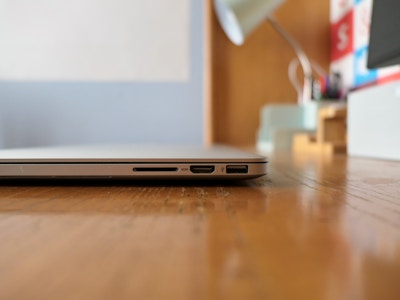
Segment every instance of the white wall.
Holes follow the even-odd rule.
[[[183,5],[188,10],[187,20],[182,12],[182,24],[187,23],[186,30],[177,30],[173,36],[154,31],[146,32],[146,19],[142,23],[144,39],[141,43],[141,48],[150,36],[157,42],[148,42],[150,58],[143,58],[141,67],[131,61],[123,59],[127,64],[113,64],[113,56],[108,57],[108,63],[115,67],[114,73],[103,72],[101,77],[96,77],[99,73],[96,68],[104,70],[111,68],[96,62],[82,73],[80,69],[70,68],[69,73],[57,72],[57,68],[47,68],[52,72],[45,74],[40,70],[34,73],[40,66],[36,65],[19,78],[3,73],[0,83],[0,142],[6,147],[31,146],[57,144],[125,142],[152,143],[179,143],[202,144],[203,138],[203,2],[195,0],[173,0],[178,3],[184,1]],[[156,53],[160,56],[166,54],[165,63],[159,71],[155,70],[160,63],[152,65],[151,50],[154,44],[164,43],[170,39],[181,42],[157,48],[166,50]],[[13,56],[13,51],[0,49],[0,62],[5,60],[3,56]],[[135,48],[134,43],[113,48],[117,51],[122,47],[124,54],[129,47]],[[13,1],[0,0],[0,14],[4,14],[4,3],[12,3]],[[179,10],[171,6],[168,11],[163,7],[163,12],[167,16],[169,10]],[[63,63],[74,60],[64,58],[69,52],[65,51]],[[104,3],[121,4],[124,0]],[[132,30],[132,34],[138,34],[137,28]],[[112,15],[112,20],[118,19],[118,15]],[[150,0],[154,4],[163,0]],[[116,62],[120,57],[114,52]],[[22,74],[25,69],[21,69],[17,74]],[[116,6],[114,12],[121,12]],[[82,49],[82,55],[88,49]],[[31,6],[36,1],[29,1]],[[99,33],[93,30],[94,35]]]
[[[77,80],[96,81],[100,80],[111,81],[187,81],[189,77],[189,58],[190,0],[116,0],[110,1],[88,0],[17,0],[0,0],[0,47],[2,55],[0,57],[0,79],[10,80]]]

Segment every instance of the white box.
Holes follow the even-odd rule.
[[[385,159],[400,160],[400,81],[396,81],[389,84],[372,87],[349,93],[348,104],[347,124],[348,128],[348,154],[354,156],[360,156]]]
[[[298,133],[311,133],[316,131],[318,116],[318,112],[320,108],[329,105],[334,105],[334,102],[330,101],[312,101],[302,105],[292,104],[270,104],[263,107],[261,111],[261,122],[257,137],[257,149],[263,152],[271,152],[279,150],[290,150],[292,147],[293,136]]]

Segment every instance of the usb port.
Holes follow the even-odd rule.
[[[215,169],[215,166],[211,165],[193,165],[195,166],[190,166],[190,171],[193,173],[213,173]]]
[[[231,174],[243,174],[248,173],[248,166],[246,165],[227,165],[226,168],[226,173]]]

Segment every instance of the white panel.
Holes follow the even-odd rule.
[[[56,0],[0,0],[0,80],[74,80],[105,81],[188,81],[190,72],[189,42],[190,16],[190,0]]]
[[[362,89],[349,94],[348,105],[347,123],[348,131],[348,155],[361,156],[394,160],[400,160],[400,120],[399,116],[400,108],[400,80],[389,84]]]

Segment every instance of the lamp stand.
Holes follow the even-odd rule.
[[[322,103],[311,102],[312,92],[312,73],[311,64],[307,56],[298,43],[271,17],[266,18],[272,26],[294,50],[301,65],[304,77],[303,80],[303,88],[298,93],[298,105],[284,104],[272,104],[264,106],[261,112],[261,125],[258,132],[257,141],[257,149],[264,152],[272,152],[276,150],[290,150],[292,147],[292,140],[294,135],[300,133],[310,133],[316,131],[317,115],[319,107]]]
[[[296,54],[302,68],[304,76],[303,83],[303,88],[302,93],[298,95],[298,104],[305,104],[311,100],[312,92],[312,70],[310,61],[305,53],[298,43],[271,17],[266,18],[272,26],[285,40],[294,50]]]

